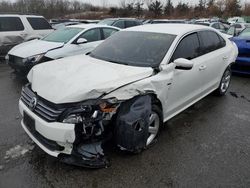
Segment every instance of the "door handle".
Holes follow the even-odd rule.
[[[223,56],[223,60],[227,60],[229,58],[225,56],[224,58]]]
[[[201,65],[199,68],[200,71],[205,70],[207,67],[205,65]]]

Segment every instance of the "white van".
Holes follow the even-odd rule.
[[[6,55],[9,50],[14,46],[25,41],[41,38],[46,35],[53,31],[52,27],[51,26],[43,16],[31,15],[9,14],[0,14],[0,56],[2,56]]]

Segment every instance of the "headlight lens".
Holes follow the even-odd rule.
[[[32,56],[27,58],[23,60],[25,62],[36,63],[40,61],[44,55],[45,54],[37,54],[39,55]]]
[[[82,123],[83,121],[83,120],[81,116],[82,115],[71,114],[73,115],[69,115],[65,120],[64,118],[63,123],[74,124]]]

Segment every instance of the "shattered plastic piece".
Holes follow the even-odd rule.
[[[67,155],[61,154],[59,155],[60,161],[61,161],[67,164],[85,167],[92,168],[104,168],[110,166],[110,162],[106,157],[104,154],[102,147],[102,142],[95,142],[97,143],[83,144],[81,145],[76,148],[77,151],[73,152],[72,155]]]
[[[14,147],[9,149],[10,150],[6,151],[6,154],[4,158],[6,160],[11,158],[12,159],[17,158],[23,156],[28,152],[32,150],[33,150],[34,146],[32,145],[28,145],[20,146],[22,145],[18,145]]]
[[[125,149],[132,152],[136,152],[146,147],[146,144],[148,136],[149,119],[151,112],[151,97],[147,95],[146,96],[142,96],[136,97],[121,105],[120,109],[118,113],[117,120],[115,128],[115,137],[116,143],[120,148]]]

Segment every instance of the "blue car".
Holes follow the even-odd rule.
[[[232,65],[232,72],[237,73],[250,75],[250,27],[245,28],[238,36],[231,38],[231,40],[235,42],[238,48],[239,52],[238,56],[236,60],[236,63]]]

